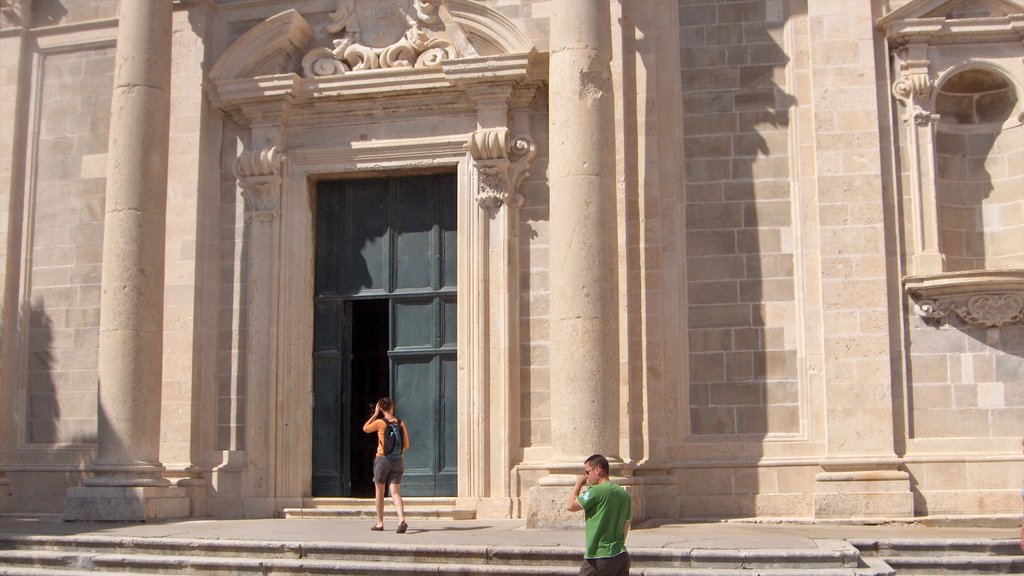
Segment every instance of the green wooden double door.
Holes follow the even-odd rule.
[[[456,379],[456,182],[453,174],[321,182],[317,187],[313,360],[313,496],[373,496],[372,465],[377,436],[363,433],[362,427],[379,397],[389,395],[395,400],[397,416],[407,424],[411,445],[404,458],[403,496],[454,496],[457,488]]]

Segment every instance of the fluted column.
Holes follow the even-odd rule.
[[[551,37],[550,80],[550,257],[551,431],[554,458],[561,462],[579,464],[592,453],[599,452],[614,460],[618,455],[618,373],[615,148],[610,16],[609,2],[590,0],[557,0],[552,2]]]
[[[169,490],[159,458],[165,238],[171,58],[172,2],[121,1],[111,110],[105,214],[98,371],[99,383],[97,458],[84,487],[69,489],[64,518],[75,520],[133,520],[184,515],[188,510],[187,501]]]

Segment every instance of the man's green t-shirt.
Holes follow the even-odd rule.
[[[587,491],[578,496],[577,500],[585,512],[586,520],[585,538],[586,548],[584,557],[588,559],[605,558],[616,556],[626,551],[624,525],[631,517],[631,501],[627,492],[615,482],[607,481],[590,487]]]

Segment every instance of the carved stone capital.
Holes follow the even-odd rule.
[[[341,36],[332,41],[333,48],[321,47],[308,51],[301,62],[305,77],[328,76],[354,71],[404,67],[421,68],[437,67],[443,61],[476,54],[467,37],[451,16],[444,0],[375,0],[371,2],[354,0],[338,0],[338,9],[332,14],[326,31]]]
[[[282,151],[277,145],[265,149],[244,151],[236,160],[235,173],[242,191],[242,195],[246,202],[247,220],[268,221],[275,218],[279,210],[281,179],[280,174],[284,156]]]
[[[481,130],[471,134],[467,146],[470,155],[477,170],[475,197],[482,208],[496,209],[505,204],[515,207],[521,206],[524,200],[517,190],[529,172],[532,162],[536,155],[536,145],[530,135],[521,135],[511,140],[507,127]]]

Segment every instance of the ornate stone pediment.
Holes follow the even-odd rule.
[[[219,59],[210,71],[211,80],[218,82],[287,74],[301,70],[308,79],[354,71],[434,67],[447,60],[532,53],[534,49],[531,41],[510,21],[498,12],[471,0],[338,0],[338,9],[330,13],[330,21],[324,30],[326,37],[319,37],[304,16],[293,9],[274,15],[239,37]]]
[[[217,61],[210,72],[209,94],[215,106],[233,115],[241,125],[266,124],[282,114],[300,122],[301,115],[316,116],[311,103],[327,100],[377,100],[413,94],[424,106],[431,101],[442,107],[456,100],[453,96],[466,93],[467,87],[478,84],[517,83],[533,79],[531,70],[536,51],[527,37],[504,15],[473,0],[340,0],[321,36],[303,15],[292,8],[267,19],[240,36]]]
[[[332,13],[327,31],[339,37],[332,40],[332,47],[315,48],[305,55],[302,62],[303,75],[307,77],[328,76],[354,71],[404,67],[436,67],[441,61],[478,55],[462,28],[453,18],[446,4],[441,0],[378,0],[371,2],[352,0],[338,0],[338,9]]]
[[[878,27],[884,31],[891,46],[898,46],[915,41],[928,43],[953,42],[959,43],[1024,38],[1024,5],[1014,0],[915,0],[885,15],[877,21]]]

